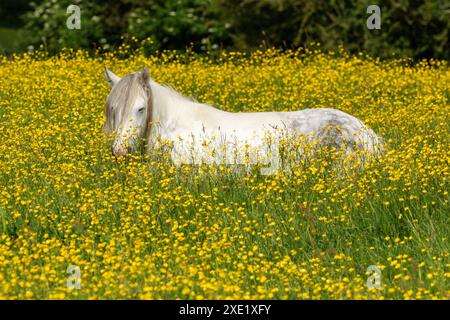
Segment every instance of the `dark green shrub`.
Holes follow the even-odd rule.
[[[215,49],[221,46],[230,44],[229,32],[228,31],[230,25],[219,20],[213,9],[214,4],[213,0],[156,0],[152,1],[132,0],[134,7],[128,14],[128,25],[127,32],[131,35],[135,36],[139,39],[144,39],[150,36],[158,49],[184,49],[191,46],[196,50],[202,50]]]
[[[191,46],[196,52],[224,47],[251,50],[261,45],[291,48],[306,46],[311,42],[320,43],[325,50],[335,50],[341,45],[352,53],[363,51],[381,57],[403,56],[448,59],[450,50],[449,43],[450,15],[448,0],[380,0],[376,3],[371,0],[216,0],[119,0],[115,1],[93,0],[40,0],[39,4],[32,5],[32,10],[23,16],[27,35],[23,42],[23,46],[44,44],[49,51],[55,52],[65,47],[86,48],[102,47],[106,49],[119,45],[122,35],[135,36],[140,40],[150,37],[153,41],[153,49],[184,49]],[[82,12],[82,27],[79,31],[66,29],[66,9],[69,4],[80,5]],[[370,4],[378,4],[381,9],[381,30],[368,30],[366,23],[368,16],[366,9]]]
[[[432,57],[444,59],[448,59],[450,50],[448,41],[450,24],[449,7],[448,2],[443,0],[432,1],[422,0],[384,0],[380,1],[364,0],[319,0],[315,1],[305,0],[216,0],[217,5],[221,8],[222,19],[232,25],[232,37],[237,48],[253,48],[264,42],[270,46],[298,47],[303,46],[309,42],[320,42],[325,49],[334,50],[341,44],[350,51],[354,52],[364,50],[374,55],[384,57],[390,57],[394,54],[418,57]],[[365,9],[372,4],[378,4],[381,9],[381,30],[368,30],[366,23],[368,16]]]

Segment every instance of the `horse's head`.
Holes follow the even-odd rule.
[[[138,72],[127,74],[122,79],[106,68],[105,71],[106,78],[112,88],[106,100],[105,119],[105,130],[107,135],[114,133],[114,141],[112,147],[113,154],[117,157],[124,156],[127,152],[136,150],[139,146],[141,142],[149,133],[152,114],[152,94],[150,86],[150,78],[148,69],[145,67]]]

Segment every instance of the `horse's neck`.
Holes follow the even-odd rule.
[[[194,122],[199,120],[206,123],[217,113],[223,113],[224,111],[219,110],[211,106],[193,101],[183,96],[174,90],[159,84],[151,79],[151,86],[153,98],[153,119],[161,125],[166,126],[176,125],[178,128],[191,125]]]

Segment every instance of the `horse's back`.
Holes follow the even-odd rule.
[[[338,148],[344,146],[349,153],[355,149],[365,149],[372,153],[379,153],[381,146],[381,142],[378,136],[360,120],[353,116],[340,110],[327,108],[321,108],[319,109],[307,109],[285,113],[284,117],[288,127],[295,132],[299,134],[311,137],[311,139],[319,141],[321,145],[333,146]]]

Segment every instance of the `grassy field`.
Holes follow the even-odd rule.
[[[247,57],[237,53],[224,54],[218,61],[165,54],[147,58],[139,54],[120,60],[120,52],[93,59],[80,51],[51,58],[41,54],[0,61],[0,298],[90,299],[117,298],[165,299],[169,298],[310,299],[448,299],[450,295],[449,245],[450,75],[447,62],[433,61],[414,65],[405,60],[382,62],[363,56],[302,51],[281,53],[270,49]],[[102,134],[104,102],[109,89],[103,77],[104,64],[121,76],[146,64],[155,80],[167,83],[184,94],[229,111],[265,111],[328,107],[343,110],[359,118],[375,130],[387,142],[387,152],[381,159],[367,164],[365,169],[337,174],[326,158],[317,157],[271,176],[262,176],[256,168],[249,174],[235,174],[229,167],[205,168],[177,167],[152,155],[137,154],[125,161],[115,161]],[[371,265],[380,269],[381,287],[366,286],[376,276],[367,271]],[[70,266],[81,273],[72,275],[66,272]],[[78,282],[81,288],[67,288]]]

